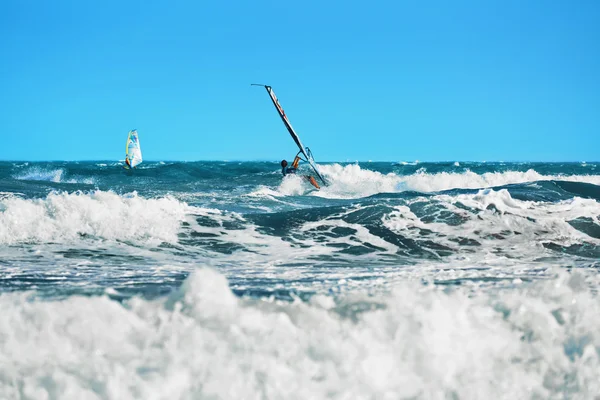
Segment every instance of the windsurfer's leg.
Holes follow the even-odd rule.
[[[316,189],[320,189],[320,187],[316,180],[313,176],[306,175],[305,177]]]

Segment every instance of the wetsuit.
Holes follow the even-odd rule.
[[[296,174],[297,169],[292,167],[283,167],[282,170],[282,174],[285,176],[289,174]]]
[[[286,166],[282,167],[282,173],[284,176],[288,174],[296,174],[296,173],[300,159],[298,156],[296,156],[293,162],[291,167],[287,167],[287,163]]]

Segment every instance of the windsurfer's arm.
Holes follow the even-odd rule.
[[[299,162],[301,158],[297,155],[296,156],[292,164],[292,168],[297,169],[298,167]]]

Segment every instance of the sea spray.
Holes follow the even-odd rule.
[[[202,269],[192,274],[176,293],[153,302],[135,298],[121,304],[104,297],[73,297],[59,301],[32,300],[25,294],[1,294],[0,335],[3,339],[0,351],[5,361],[0,368],[0,397],[5,398],[57,398],[132,399],[153,397],[200,398],[341,398],[354,397],[401,398],[537,398],[589,397],[600,390],[597,375],[600,364],[600,320],[594,311],[600,304],[583,276],[560,273],[548,281],[471,296],[458,289],[450,292],[416,284],[401,284],[388,293],[372,297],[354,295],[331,299],[319,298],[309,302],[277,302],[236,298],[230,291],[226,280],[214,271]]]

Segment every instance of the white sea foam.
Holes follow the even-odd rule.
[[[487,265],[505,266],[501,258],[507,257],[516,260],[515,265],[522,266],[537,259],[545,254],[551,255],[550,251],[545,248],[544,244],[553,243],[565,246],[585,243],[600,246],[600,240],[586,234],[575,228],[568,222],[579,218],[586,218],[599,222],[600,203],[592,199],[575,198],[554,203],[514,200],[506,189],[498,190],[484,189],[475,194],[464,194],[455,196],[439,195],[430,200],[430,206],[441,206],[436,213],[449,212],[462,221],[458,226],[442,221],[423,221],[411,210],[410,205],[393,207],[396,209],[382,218],[383,224],[391,231],[414,240],[422,240],[426,238],[454,251],[461,260],[460,264],[467,267]],[[461,244],[465,239],[473,241],[468,247]],[[417,198],[411,201],[412,204],[425,200]]]
[[[14,179],[20,180],[41,181],[58,183],[87,184],[96,184],[95,179],[92,177],[70,176],[69,179],[65,179],[65,171],[62,169],[46,169],[36,166],[25,170],[18,174],[14,175]]]
[[[319,192],[315,192],[315,195],[330,198],[353,198],[364,197],[379,193],[387,193],[399,191],[398,185],[401,182],[399,176],[392,173],[386,174],[361,168],[358,164],[351,164],[344,166],[336,164],[330,165],[323,165],[319,167],[319,171],[328,179],[329,185],[323,187]]]
[[[386,253],[394,254],[398,249],[396,246],[369,232],[369,230],[360,224],[356,224],[348,223],[340,219],[329,218],[329,219],[306,223],[302,225],[301,230],[304,231],[308,231],[312,229],[319,229],[320,232],[326,232],[336,228],[348,228],[354,231],[354,232],[351,238],[345,237],[329,237],[326,244],[328,247],[336,244],[341,244],[354,245],[358,244],[362,245],[366,244],[384,249]],[[309,247],[314,248],[320,245],[317,243],[311,243]]]
[[[306,180],[302,178],[302,175],[297,175],[291,174],[284,177],[278,187],[275,189],[262,185],[252,192],[246,195],[247,197],[265,198],[282,203],[282,197],[298,196],[307,194],[315,190],[313,186]]]
[[[267,198],[278,201],[276,198],[286,196],[291,196],[302,195],[308,192],[312,186],[306,181],[299,176],[291,174],[284,177],[279,185],[275,190],[266,186],[261,185],[254,191],[248,194],[249,197],[259,197]]]
[[[29,168],[14,176],[15,179],[21,180],[44,181],[59,183],[64,175],[64,169],[46,169],[38,167]]]
[[[9,198],[21,197],[25,195],[23,193],[11,192],[4,192],[0,191],[0,200],[11,199]],[[0,209],[1,210],[2,210],[1,206]]]
[[[319,191],[316,191],[314,187],[306,180],[302,178],[304,172],[297,175],[289,175],[284,178],[281,183],[275,190],[262,186],[250,195],[257,196],[264,196],[279,197],[299,195],[311,195],[329,198],[354,198],[363,197],[378,193],[395,192],[399,181],[397,176],[391,173],[386,175],[365,169],[361,169],[358,164],[353,164],[345,166],[335,164],[331,165],[320,166],[319,170],[326,173],[328,180],[328,185],[323,185]],[[309,175],[308,170],[305,175]]]
[[[152,301],[133,299],[124,305],[104,297],[72,297],[59,301],[30,300],[26,294],[0,294],[0,398],[45,399],[157,399],[234,398],[299,399],[315,398],[440,399],[591,398],[600,392],[598,377],[600,369],[600,322],[598,297],[586,288],[586,277],[576,274],[495,293],[466,294],[460,289],[447,293],[428,286],[401,285],[386,295],[334,299],[326,296],[316,296],[309,302],[282,303],[235,298],[223,276],[206,268],[191,275],[179,291],[167,299]]]
[[[286,203],[283,198],[286,196],[285,191],[291,191],[300,194],[302,193],[302,189],[301,182],[293,182],[293,184],[298,186],[290,188],[290,181],[282,182],[278,191],[263,185],[258,186],[254,191],[244,195],[251,198],[266,199],[274,201],[280,203]]]
[[[434,192],[457,188],[475,189],[501,186],[505,185],[540,181],[555,180],[592,183],[600,186],[600,175],[542,175],[532,169],[525,171],[515,171],[493,172],[478,174],[468,170],[462,173],[452,173],[444,172],[432,174],[426,173],[422,171],[412,175],[402,177],[402,182],[408,189],[425,192]]]
[[[93,185],[97,182],[94,178],[88,177],[73,177],[64,181],[65,183],[80,184],[84,184]]]
[[[88,193],[52,193],[41,199],[24,199],[16,197],[0,199],[0,244],[12,244],[24,242],[58,242],[79,239],[83,234],[106,239],[150,239],[173,242],[177,240],[177,232],[188,208],[186,204],[170,197],[155,199],[145,199],[134,194],[122,196],[112,192],[96,191]]]
[[[505,185],[540,181],[557,180],[590,183],[600,185],[600,175],[543,175],[532,169],[525,171],[509,171],[478,174],[469,170],[461,173],[453,172],[427,173],[423,167],[410,175],[398,175],[394,173],[384,174],[380,172],[362,168],[357,164],[351,164],[343,166],[339,164],[319,165],[319,170],[328,181],[328,185],[323,185],[321,190],[317,191],[306,181],[299,176],[286,176],[277,188],[273,189],[263,186],[250,195],[260,197],[279,197],[301,195],[310,195],[328,198],[359,198],[366,197],[380,193],[393,193],[405,191],[436,192],[453,189],[474,189],[496,187]]]
[[[415,160],[414,162],[401,161],[400,164],[403,165],[409,165],[413,166],[419,164],[420,161],[419,160]]]
[[[557,180],[590,183],[600,185],[600,175],[543,175],[532,169],[525,171],[509,171],[478,174],[469,170],[461,173],[452,172],[428,173],[422,168],[414,174],[403,176],[392,173],[385,174],[361,168],[357,163],[344,166],[338,164],[320,165],[319,170],[328,180],[330,184],[313,195],[331,198],[351,198],[364,197],[380,193],[389,193],[410,190],[425,192],[435,192],[458,188],[473,189],[494,187],[512,184],[552,180]]]
[[[229,230],[210,226],[191,226],[194,230],[224,244],[235,243],[250,251],[212,257],[217,262],[227,266],[227,276],[250,275],[255,279],[295,281],[285,286],[305,290],[327,291],[358,287],[362,290],[380,289],[397,280],[406,279],[428,280],[433,279],[469,279],[473,286],[487,285],[486,280],[491,277],[498,285],[509,284],[514,279],[547,276],[548,267],[589,265],[595,246],[600,246],[600,240],[575,228],[568,221],[585,218],[600,224],[600,203],[592,199],[575,198],[558,202],[537,202],[514,199],[507,190],[484,189],[476,193],[412,198],[382,215],[381,223],[356,220],[356,216],[372,214],[369,208],[378,206],[357,204],[315,221],[308,221],[286,228],[285,239],[264,230],[239,216],[242,229]],[[587,261],[557,253],[556,246],[568,246],[573,245],[590,249]],[[321,268],[318,261],[306,269],[303,265],[317,257],[325,257],[334,262],[351,262],[352,269]],[[336,276],[344,280],[343,284],[335,283]],[[387,269],[386,260],[392,263]]]
[[[306,284],[293,287],[311,290],[344,290],[347,285],[367,290],[387,287],[392,282],[405,279],[430,280],[468,279],[467,286],[487,285],[488,278],[499,285],[510,284],[511,280],[547,277],[549,267],[589,265],[595,247],[600,246],[600,240],[574,227],[568,222],[583,218],[600,225],[600,203],[592,199],[575,198],[557,202],[537,202],[514,199],[506,189],[498,190],[484,189],[476,193],[410,198],[405,205],[398,205],[381,217],[382,231],[375,220],[366,225],[350,215],[369,215],[371,205],[355,205],[316,221],[307,221],[287,231],[291,240],[281,241],[278,236],[263,234],[251,224],[245,224],[245,229],[221,233],[219,240],[241,244],[253,252],[228,255],[228,261],[236,271],[251,269],[253,278],[262,276],[266,279],[303,279]],[[352,269],[318,269],[318,263],[307,270],[300,268],[270,269],[274,266],[295,264],[319,256],[329,257],[338,262],[352,262]],[[588,248],[587,260],[557,252],[559,246]],[[387,269],[385,262],[389,255],[392,265]],[[343,284],[335,284],[336,276],[344,280]],[[404,255],[408,263],[401,266]],[[351,248],[360,252],[346,252]]]
[[[307,190],[309,184],[299,176],[295,175],[287,175],[282,181],[278,189],[278,192],[286,196],[291,196],[304,194]]]

